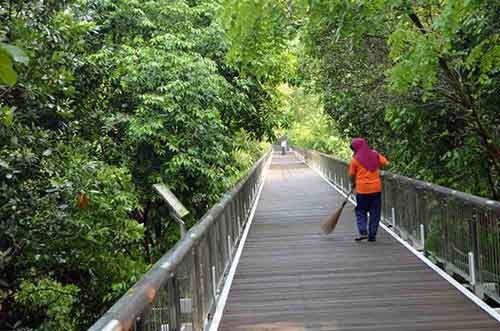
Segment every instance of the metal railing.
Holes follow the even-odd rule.
[[[382,208],[382,221],[386,223],[402,238],[432,259],[442,268],[450,274],[463,278],[480,297],[486,296],[500,303],[500,203],[457,191],[444,187],[387,172],[381,171],[383,189]],[[346,193],[352,189],[348,171],[348,163],[320,152],[293,147],[293,149],[310,165]]]
[[[220,202],[207,212],[197,224],[165,255],[157,263],[90,328],[91,331],[129,331],[180,331],[203,330],[209,325],[215,309],[219,293],[244,227],[256,198],[271,152],[261,158],[239,183],[230,192],[226,193]]]

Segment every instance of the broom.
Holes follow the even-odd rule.
[[[321,223],[321,228],[324,233],[325,234],[329,234],[333,231],[337,224],[340,218],[342,212],[344,208],[347,203],[349,198],[353,192],[354,191],[351,191],[343,202],[341,206],[336,212],[324,219]]]

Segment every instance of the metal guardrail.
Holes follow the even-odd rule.
[[[202,330],[209,324],[216,306],[218,294],[230,265],[234,253],[263,179],[263,174],[271,153],[269,152],[261,158],[238,184],[230,192],[226,193],[220,202],[207,212],[197,224],[166,254],[158,262],[89,329],[92,331],[181,331]]]
[[[487,296],[500,303],[500,203],[440,186],[387,172],[381,171],[383,189],[382,208],[382,220],[411,245],[431,258],[447,272],[460,277],[467,281],[479,297]],[[294,147],[293,149],[309,164],[346,193],[352,189],[348,171],[348,163],[325,154],[315,151]]]

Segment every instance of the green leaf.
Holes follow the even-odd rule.
[[[12,58],[15,62],[22,63],[27,65],[29,61],[29,59],[27,55],[19,48],[15,46],[1,43],[1,46]]]
[[[3,83],[9,86],[13,86],[16,83],[17,79],[17,75],[12,66],[12,60],[9,54],[2,48],[0,48],[0,83]]]
[[[5,161],[0,159],[0,167],[7,169],[11,169],[10,168],[9,164]]]
[[[13,123],[14,117],[14,113],[15,107],[11,107],[5,106],[2,109],[2,114],[3,114],[2,118],[3,124],[7,127],[11,127]]]

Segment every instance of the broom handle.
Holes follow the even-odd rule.
[[[345,206],[348,201],[350,196],[353,194],[354,190],[354,188],[353,188],[346,197],[342,205],[342,208]]]

